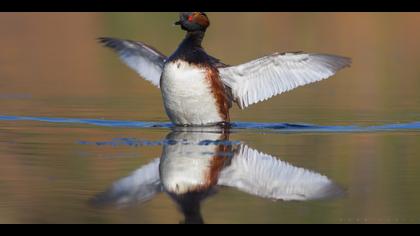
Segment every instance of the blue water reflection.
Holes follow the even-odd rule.
[[[285,123],[266,123],[244,122],[231,122],[231,131],[240,130],[255,130],[289,132],[366,132],[389,131],[402,131],[400,130],[409,131],[416,131],[420,130],[420,122],[400,123],[371,126],[366,126],[364,127],[355,125],[343,126],[325,126],[310,124],[303,124],[295,123],[297,124]],[[112,120],[65,118],[35,117],[14,116],[0,116],[0,121],[30,121],[54,123],[83,124],[98,126],[109,127],[134,128],[162,128],[166,129],[175,128],[174,125],[169,122],[156,122],[134,121]],[[206,127],[207,131],[211,131],[212,127]]]

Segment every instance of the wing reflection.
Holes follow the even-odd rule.
[[[229,141],[229,134],[220,130],[205,128],[198,129],[186,128],[178,128],[167,135],[161,157],[138,169],[129,176],[117,181],[106,191],[98,195],[91,202],[99,206],[113,204],[120,206],[144,202],[151,199],[160,192],[165,192],[175,201],[185,218],[184,223],[204,223],[200,211],[200,205],[203,200],[216,192],[218,186],[232,187],[249,194],[268,199],[289,201],[294,200],[311,200],[335,197],[342,194],[341,188],[325,176],[306,169],[296,167],[269,155],[257,151],[244,144]]]

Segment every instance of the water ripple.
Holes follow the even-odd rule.
[[[370,126],[359,126],[355,125],[341,126],[323,126],[310,124],[288,123],[266,123],[244,122],[232,122],[232,130],[253,130],[268,131],[291,132],[368,132],[391,131],[420,131],[420,122],[416,121],[417,122],[403,123],[398,123]],[[0,116],[0,121],[31,121],[53,123],[82,124],[107,127],[136,128],[160,128],[167,129],[174,128],[174,125],[169,122],[155,122],[133,121],[109,120],[94,119],[62,118],[38,117],[14,116]],[[191,130],[194,131],[195,128],[190,127]],[[206,127],[201,127],[198,129],[202,129]]]

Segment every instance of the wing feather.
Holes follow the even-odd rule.
[[[167,57],[155,49],[143,43],[129,40],[116,39],[116,38],[103,37],[98,39],[103,45],[112,49],[118,53],[121,60],[145,79],[150,82],[154,85],[158,87],[160,86],[160,79],[163,69],[165,61]]]
[[[309,200],[322,199],[340,196],[343,194],[343,190],[327,177],[309,170],[293,166],[286,162],[277,159],[271,156],[252,149],[245,145],[241,145],[239,150],[232,160],[231,164],[222,171],[218,180],[218,184],[222,186],[234,187],[240,190],[260,197],[278,200]]]
[[[159,167],[160,159],[156,158],[148,164],[142,167],[135,171],[129,176],[123,178],[113,183],[111,187],[104,192],[97,195],[90,201],[91,204],[97,206],[105,206],[110,205],[125,206],[130,205],[135,203],[139,203],[147,201],[151,199],[158,193],[162,191],[162,189],[159,172]]]
[[[238,103],[239,107],[243,109],[258,102],[266,100],[276,95],[289,91],[298,87],[328,78],[344,67],[350,66],[351,62],[351,58],[325,54],[311,54],[299,52],[297,53],[277,53],[254,60],[240,65],[227,67],[219,68],[221,78],[224,84],[231,89],[234,100]]]

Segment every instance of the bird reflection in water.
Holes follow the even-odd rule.
[[[91,201],[92,205],[99,206],[113,205],[124,206],[142,203],[152,199],[157,193],[166,192],[175,202],[184,216],[184,223],[204,223],[200,210],[200,206],[202,201],[217,192],[218,187],[231,187],[255,196],[268,199],[289,201],[294,200],[302,201],[322,199],[340,196],[342,192],[341,188],[327,177],[309,170],[293,166],[272,156],[265,154],[253,149],[242,143],[229,141],[229,134],[226,129],[212,128],[177,128],[168,134],[164,143],[161,157],[154,160],[135,171],[130,175],[115,182],[108,190],[95,196]]]

